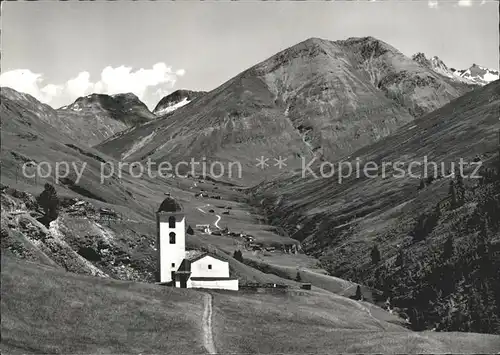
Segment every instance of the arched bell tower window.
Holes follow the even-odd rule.
[[[169,220],[169,228],[175,228],[176,219],[175,216],[170,216],[168,222]]]
[[[169,235],[169,243],[171,244],[175,244],[175,236],[176,236],[174,232],[170,232]]]

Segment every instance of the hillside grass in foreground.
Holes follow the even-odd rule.
[[[109,279],[79,275],[2,255],[1,293],[2,333],[2,341],[0,347],[1,353],[58,353],[63,354],[86,353],[121,353],[192,354],[204,353],[201,324],[203,311],[203,293],[192,290],[167,288],[150,284],[126,282]]]
[[[273,354],[340,353],[344,352],[353,353],[490,353],[500,350],[500,337],[492,335],[461,333],[412,332],[400,326],[380,320],[366,305],[337,295],[310,291],[290,291],[284,294],[273,294],[214,292],[214,317],[213,324],[217,350],[222,353],[260,353]]]

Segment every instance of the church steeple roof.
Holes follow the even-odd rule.
[[[164,199],[159,208],[157,212],[168,212],[166,213],[182,212],[183,210],[182,205],[177,201],[169,195]]]

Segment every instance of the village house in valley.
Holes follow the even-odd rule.
[[[173,198],[168,196],[161,204],[156,214],[157,216],[157,282],[177,287],[186,288],[198,288],[217,289],[238,290],[238,279],[229,277],[229,263],[216,255],[209,253],[196,250],[188,251],[185,250],[185,232],[186,218],[182,206]]]

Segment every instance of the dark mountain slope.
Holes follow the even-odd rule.
[[[312,38],[283,51],[249,69],[186,106],[178,109],[164,119],[117,136],[99,145],[99,149],[118,158],[134,160],[149,158],[158,161],[166,158],[170,161],[205,156],[211,159],[238,160],[251,171],[255,171],[255,159],[263,155],[276,158],[280,155],[289,159],[290,166],[299,165],[299,157],[322,156],[327,159],[334,159],[348,154],[389,134],[415,117],[439,107],[469,90],[469,86],[454,82],[415,62],[385,43],[370,37],[334,42]]]
[[[23,112],[28,112],[39,120],[51,126],[53,131],[61,133],[63,136],[71,138],[73,142],[77,142],[86,146],[91,146],[96,144],[116,133],[137,125],[147,122],[155,117],[139,99],[134,94],[119,94],[111,96],[107,95],[95,94],[79,98],[72,104],[55,110],[48,105],[41,103],[29,94],[21,93],[7,87],[1,87],[1,99],[19,103],[23,108]]]
[[[462,208],[450,209],[450,178],[425,179],[421,182],[418,176],[423,173],[423,167],[415,166],[411,170],[415,177],[396,178],[393,174],[401,175],[391,167],[386,168],[386,178],[382,178],[380,167],[374,178],[364,177],[356,178],[355,172],[339,184],[337,174],[330,178],[303,178],[299,175],[261,185],[256,189],[255,200],[267,213],[271,221],[284,227],[295,238],[303,241],[304,248],[321,259],[333,275],[362,281],[373,280],[375,269],[370,263],[370,251],[374,245],[378,245],[384,262],[389,269],[386,276],[398,268],[390,266],[399,254],[411,255],[409,264],[425,267],[426,257],[442,251],[444,241],[448,235],[457,238],[456,244],[473,245],[480,225],[470,218],[474,215],[487,216],[479,207],[490,202],[494,207],[498,200],[498,191],[487,187],[478,188],[478,179],[464,179],[468,198]],[[441,175],[450,173],[451,162],[458,163],[462,157],[466,163],[479,162],[486,166],[493,164],[498,158],[498,138],[500,103],[500,80],[462,96],[435,111],[403,127],[393,135],[355,152],[350,160],[355,170],[356,158],[360,159],[362,171],[365,162],[372,161],[381,166],[381,162],[403,162],[406,172],[411,161],[422,162],[426,155],[429,162],[436,162]],[[421,327],[432,326],[437,316],[430,316],[424,306],[419,310],[427,316],[417,322],[418,315],[412,314],[413,322]],[[488,228],[488,238],[494,241],[499,231],[492,223]],[[465,166],[465,174],[472,174],[475,167],[471,164]],[[406,300],[405,307],[418,309],[417,305]],[[470,260],[467,250],[463,251],[462,260]],[[411,288],[399,289],[401,293],[410,292]],[[467,329],[485,331],[480,326]],[[433,175],[434,169],[430,165],[428,175]],[[416,269],[412,275],[423,277]],[[494,201],[484,200],[484,194]],[[469,223],[468,229],[459,223]],[[440,309],[444,312],[449,309],[445,307]],[[444,162],[444,170],[439,166]],[[425,241],[419,240],[423,234]],[[409,265],[403,270],[411,270]],[[447,324],[448,329],[456,329]],[[446,298],[442,302],[451,302]]]
[[[116,133],[124,130],[147,122],[155,118],[155,115],[149,111],[146,105],[139,100],[137,96],[131,93],[111,95],[94,94],[78,98],[75,102],[70,105],[61,107],[57,110],[57,114],[61,122],[65,128],[65,133],[90,146],[97,144]]]
[[[70,164],[75,163],[79,170],[85,164],[85,169],[78,186],[83,191],[87,191],[88,197],[97,196],[103,201],[114,203],[129,201],[130,197],[122,183],[118,182],[117,179],[109,179],[106,184],[100,184],[100,178],[101,164],[109,161],[113,164],[113,160],[100,152],[75,142],[73,136],[64,134],[61,130],[56,130],[49,120],[44,118],[45,114],[51,119],[58,120],[52,115],[54,111],[35,100],[13,100],[3,94],[0,109],[2,120],[1,136],[2,140],[1,160],[2,164],[2,182],[9,184],[17,180],[26,186],[43,186],[43,182],[55,183],[54,178],[55,164],[66,162]],[[22,165],[31,161],[43,165],[43,172],[52,173],[45,179],[41,178],[35,181],[35,179],[23,178]],[[76,175],[73,169],[66,179],[67,187],[78,188],[69,183],[76,180]],[[30,175],[34,172],[34,168],[29,168],[26,172]],[[130,201],[134,208],[134,201]],[[124,174],[126,180],[128,175]]]

